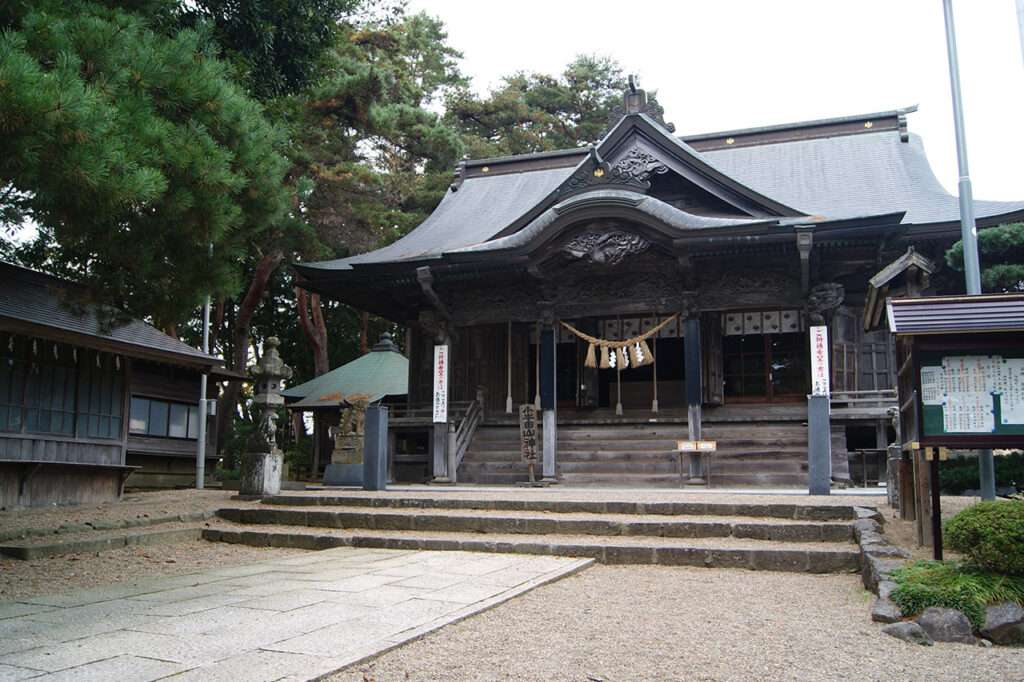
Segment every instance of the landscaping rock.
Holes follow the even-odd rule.
[[[884,626],[881,631],[909,643],[930,646],[934,645],[934,640],[922,628],[917,622],[899,622]]]
[[[880,582],[886,579],[890,572],[895,569],[903,566],[903,561],[898,561],[879,558],[867,553],[861,552],[861,559],[862,581],[866,588],[873,592],[877,592],[877,587]]]
[[[882,525],[885,521],[884,517],[876,508],[859,507],[854,507],[854,512],[858,520],[865,519],[871,519],[876,521]]]
[[[981,634],[998,644],[1006,645],[1024,641],[1024,608],[1012,601],[1006,601],[1001,604],[987,607],[984,627],[981,630]]]
[[[940,607],[929,607],[917,618],[917,622],[935,641],[946,642],[956,642],[970,644],[975,644],[972,627],[966,616],[958,610]]]
[[[862,546],[862,550],[873,555],[879,556],[905,558],[909,557],[909,553],[895,546],[887,544],[871,544]]]
[[[860,519],[851,524],[854,530],[855,536],[858,542],[860,542],[862,532],[869,532],[882,533],[882,526],[876,521],[872,519]]]
[[[888,599],[892,591],[898,587],[898,584],[893,581],[883,580],[877,584],[878,592],[878,596],[884,598]]]
[[[903,614],[900,608],[886,597],[879,597],[876,601],[871,614],[873,622],[890,623],[896,623],[902,620]]]

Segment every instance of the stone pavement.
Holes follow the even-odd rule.
[[[343,668],[590,565],[594,560],[546,556],[338,548],[262,562],[214,569],[200,572],[0,603],[0,680],[155,680],[174,675],[174,680],[309,680]]]

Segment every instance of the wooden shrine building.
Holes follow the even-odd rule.
[[[803,485],[807,480],[808,326],[825,323],[830,327],[834,477],[870,478],[860,454],[882,448],[891,440],[887,409],[895,404],[892,341],[864,318],[869,291],[883,302],[890,284],[914,276],[913,295],[961,292],[962,277],[942,267],[944,251],[960,237],[958,202],[934,179],[920,140],[906,129],[911,109],[678,138],[655,101],[631,88],[610,118],[609,130],[595,147],[462,162],[444,199],[428,219],[406,236],[383,249],[339,260],[298,265],[308,288],[408,326],[409,415],[396,415],[404,429],[433,397],[434,344],[450,344],[449,401],[469,403],[482,395],[484,417],[472,437],[463,437],[449,471],[460,481],[509,482],[525,478],[512,408],[537,399],[551,372],[556,423],[556,474],[567,482],[678,485],[677,440],[687,438],[689,408],[698,402],[703,437],[719,442],[711,473],[718,484]],[[1024,218],[1024,202],[975,202],[979,228]],[[630,339],[633,352],[614,353],[614,345]],[[435,455],[432,474],[445,468]]]
[[[138,320],[108,327],[102,321],[102,311],[84,301],[84,293],[76,284],[0,260],[0,507],[113,502],[120,499],[126,483],[133,487],[166,487],[195,484],[198,445],[200,378],[204,372],[225,378],[221,360],[191,347]],[[214,420],[208,418],[206,470],[212,472],[216,461]],[[211,381],[207,397],[215,398],[219,388]]]

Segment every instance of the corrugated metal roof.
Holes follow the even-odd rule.
[[[1024,331],[1024,294],[987,294],[970,296],[887,299],[887,306],[890,331],[899,335],[973,332],[995,332]]]
[[[179,341],[144,322],[133,320],[126,324],[104,330],[98,321],[95,306],[87,306],[85,316],[76,316],[60,302],[62,296],[75,295],[79,290],[77,285],[49,275],[0,260],[0,328],[13,328],[13,322],[24,323],[18,327],[32,326],[29,332],[44,338],[72,337],[83,346],[116,345],[119,351],[129,355],[135,354],[139,357],[168,356],[159,359],[173,362],[175,358],[191,365],[220,366],[223,361]]]
[[[408,391],[408,360],[387,337],[374,346],[370,352],[355,360],[307,382],[281,391],[286,398],[300,400],[287,406],[293,408],[319,408],[339,405],[361,398],[373,403],[388,395],[405,395]]]

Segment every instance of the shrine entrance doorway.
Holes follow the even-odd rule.
[[[727,314],[724,320],[722,356],[723,360],[724,395],[726,403],[771,403],[797,402],[805,400],[809,389],[807,340],[800,310],[783,311],[751,311]]]

